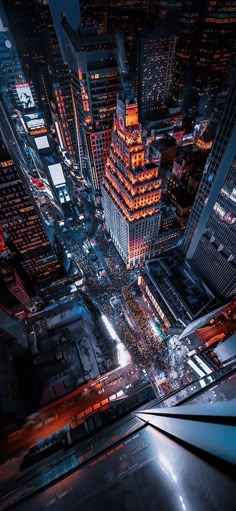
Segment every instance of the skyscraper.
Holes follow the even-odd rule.
[[[45,283],[61,275],[63,271],[57,255],[49,239],[30,191],[24,172],[19,163],[12,160],[4,144],[1,141],[0,152],[0,222],[6,239],[6,243],[15,256],[19,265],[30,283],[35,284]]]
[[[170,24],[157,28],[154,30],[149,30],[141,35],[138,40],[138,98],[139,112],[142,120],[144,115],[155,113],[159,108],[164,106],[167,101],[171,98],[172,93],[176,43],[177,39],[175,33],[175,28]]]
[[[16,115],[14,109],[19,107],[21,103],[17,91],[17,87],[23,85],[26,81],[23,69],[11,31],[2,0],[0,2],[0,109],[4,108],[0,115],[1,121],[1,125],[5,124],[4,119],[7,112],[10,124],[12,124],[12,115]],[[22,152],[18,146],[18,153]],[[11,138],[10,134],[8,133],[9,138]],[[16,143],[13,145],[16,147]]]
[[[23,1],[9,0],[2,0],[7,16],[8,21],[14,40],[18,52],[22,63],[25,79],[29,82],[33,81],[34,86],[41,106],[48,122],[51,122],[51,111],[50,98],[48,94],[49,86],[49,80],[46,66],[46,62],[40,38],[39,29],[36,17],[34,1],[28,0]]]
[[[224,297],[228,297],[234,294],[236,290],[236,236],[235,232],[236,218],[236,174],[235,170],[236,160],[236,128],[235,124],[236,106],[236,75],[235,72],[232,82],[223,116],[217,134],[216,138],[204,169],[203,175],[184,236],[182,247],[187,259],[191,259],[195,269],[216,293]]]
[[[48,123],[55,125],[59,143],[63,148],[67,150],[70,156],[76,158],[78,154],[71,85],[67,67],[63,61],[49,5],[48,0],[17,0],[4,1],[5,7],[16,44],[18,50],[23,64],[25,75],[28,80],[33,82],[38,97],[39,103],[42,107]]]
[[[104,181],[102,188],[102,201],[104,209],[106,226],[118,251],[128,268],[141,264],[152,255],[155,240],[159,231],[160,221],[161,181],[158,174],[158,169],[156,165],[145,159],[145,148],[142,142],[142,133],[141,126],[138,121],[138,108],[137,103],[133,96],[129,82],[124,79],[122,94],[119,96],[112,134],[112,143],[106,166]]]
[[[200,11],[202,3],[197,0],[191,0],[190,2],[184,1],[181,2],[181,13],[178,25],[178,39],[176,49],[176,63],[174,81],[174,90],[173,88],[174,97],[185,113],[188,113],[188,107],[190,99],[192,82],[192,75],[193,71],[192,69],[196,46],[199,40],[199,25]]]
[[[52,91],[52,99],[56,109],[52,108],[53,112],[53,118],[58,132],[59,142],[61,134],[63,148],[67,149],[69,156],[78,158],[78,147],[76,135],[71,83],[67,66],[63,61],[57,36],[49,6],[48,1],[37,0],[35,8],[39,25],[39,31],[46,59]]]
[[[199,40],[195,39],[195,44],[196,52],[194,56],[194,60],[192,88],[189,106],[189,112],[190,116],[194,116],[199,115],[204,118],[210,116],[214,110],[217,96],[226,86],[230,77],[231,67],[234,62],[236,51],[234,26],[236,21],[236,0],[230,0],[226,2],[223,0],[209,0],[204,3],[203,10],[200,10]]]
[[[80,23],[80,1],[76,0],[70,0],[70,2],[67,0],[49,0],[50,9],[52,15],[55,28],[57,33],[58,41],[60,45],[62,54],[64,56],[63,34],[62,30],[61,21],[62,14],[65,15],[68,21],[74,30],[77,30]]]
[[[209,117],[214,110],[216,99],[219,93],[225,88],[235,56],[235,41],[233,28],[236,20],[235,14],[236,0],[229,0],[227,3],[222,0],[200,0],[183,1],[182,3],[181,13],[179,18],[175,81],[175,97],[183,109],[184,113],[194,118],[198,116],[203,117]]]
[[[99,0],[83,0],[80,2],[81,8],[81,19],[84,23],[87,19],[98,20],[105,31],[112,33],[119,33],[123,36],[125,50],[129,66],[133,87],[137,93],[138,68],[137,65],[137,58],[138,40],[139,36],[145,28],[149,26],[154,27],[158,16],[158,4],[157,0],[130,0],[132,1],[122,0],[117,3],[115,0],[106,0],[102,2]]]
[[[92,184],[94,189],[99,189],[103,177],[106,160],[110,146],[113,117],[116,107],[116,99],[119,86],[119,76],[116,51],[111,35],[99,32],[99,26],[95,25],[87,25],[81,28],[78,32],[74,32],[65,20],[64,25],[66,43],[65,48],[68,63],[72,78],[74,98],[78,119],[77,125],[78,131],[78,136],[81,143],[80,150],[80,154],[81,166]]]

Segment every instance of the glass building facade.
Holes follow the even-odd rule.
[[[236,290],[236,246],[234,233],[236,226],[236,174],[235,170],[236,144],[236,130],[235,126],[236,104],[236,75],[234,74],[224,113],[217,134],[216,138],[206,164],[203,175],[184,236],[182,247],[187,259],[191,259],[195,269],[216,293],[224,297],[233,296]]]
[[[43,508],[62,511],[67,507],[74,511],[79,508],[83,511],[102,509],[141,511],[145,508],[149,511],[154,511],[158,508],[164,511],[209,511],[234,510],[236,494],[234,475],[236,461],[234,448],[235,440],[235,410],[234,403],[235,367],[220,377],[218,381],[208,377],[202,378],[196,388],[191,383],[182,393],[176,392],[177,400],[155,399],[140,408],[136,405],[132,412],[108,425],[104,429],[51,456],[51,460],[46,459],[22,472],[16,477],[0,488],[0,502],[3,510],[11,505],[13,510],[22,511],[39,511]]]

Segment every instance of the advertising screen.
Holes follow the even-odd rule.
[[[29,84],[26,82],[27,83],[17,84],[16,85],[16,89],[18,97],[22,106],[25,110],[31,108],[35,106],[35,105]]]
[[[48,132],[46,127],[42,127],[42,128],[35,129],[30,131],[30,135],[33,136],[35,136],[43,134]]]
[[[42,113],[40,112],[34,112],[36,113],[31,113],[24,115],[24,120],[26,124],[29,131],[37,129],[43,127],[45,123],[44,122],[44,118]]]
[[[54,185],[57,186],[65,183],[65,179],[61,164],[59,163],[51,165],[48,166],[51,177]]]
[[[40,136],[42,137],[38,137],[34,139],[38,150],[43,149],[49,147],[48,139],[47,136]]]

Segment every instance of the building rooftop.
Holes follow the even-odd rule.
[[[182,120],[183,116],[180,112],[180,108],[178,107],[177,106],[174,112],[167,108],[163,108],[161,111],[159,108],[158,112],[154,111],[155,112],[149,112],[144,114],[144,117],[143,124],[148,131],[152,129],[157,129],[163,126],[168,125],[173,126],[171,123],[172,119],[177,117]]]
[[[193,202],[193,195],[190,193],[184,188],[176,188],[173,192],[175,196],[175,200],[174,198],[173,201],[174,203],[182,208],[188,208],[192,206]]]
[[[151,145],[153,149],[155,149],[160,152],[163,152],[164,150],[173,146],[176,146],[176,143],[175,138],[169,135],[165,135],[165,137],[159,140],[155,140]]]
[[[116,344],[111,338],[105,327],[99,312],[86,295],[79,293],[74,293],[74,295],[65,297],[60,301],[49,305],[42,310],[35,313],[29,318],[30,346],[35,368],[35,377],[38,383],[41,405],[45,404],[73,390],[83,383],[91,380],[115,367],[116,363]]]
[[[192,156],[192,151],[190,151],[188,146],[187,145],[188,150],[187,151],[183,150],[186,148],[181,148],[181,150],[179,151],[177,150],[175,161],[180,165],[184,164],[182,163],[184,162],[188,163],[192,163],[193,155]]]
[[[62,25],[66,33],[73,45],[75,51],[92,51],[96,48],[100,47],[102,44],[107,45],[113,46],[112,37],[109,33],[100,33],[99,26],[100,25],[94,24],[81,25],[79,30],[75,31],[70,25],[64,17]]]
[[[193,272],[188,263],[185,263],[180,253],[176,251],[169,256],[161,257],[151,261],[146,264],[146,276],[151,284],[153,293],[157,295],[157,301],[159,296],[163,298],[167,307],[175,320],[179,319],[185,322],[190,320],[196,317],[212,303],[214,297],[211,292],[204,286],[202,282]]]

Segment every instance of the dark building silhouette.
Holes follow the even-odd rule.
[[[185,233],[182,247],[187,259],[191,260],[196,270],[215,292],[224,297],[234,296],[236,289],[236,247],[235,236],[236,214],[236,175],[235,168],[236,146],[236,130],[235,126],[236,104],[236,75],[234,74],[227,102],[215,140],[205,166],[197,195],[192,210]]]
[[[16,267],[16,263],[12,254],[5,244],[2,232],[0,234],[0,302],[0,307],[4,310],[9,314],[16,312],[20,304],[25,308],[30,305],[30,298],[20,277],[17,271]]]
[[[138,55],[138,37],[146,27],[151,26],[153,29],[158,18],[158,4],[157,0],[133,0],[128,2],[124,0],[118,3],[112,0],[108,0],[101,2],[98,0],[81,0],[80,5],[82,23],[89,19],[99,20],[102,30],[113,33],[119,33],[123,36],[125,50],[130,70],[133,85],[135,92],[137,92],[138,76],[138,67],[137,63]]]
[[[174,25],[170,23],[151,30],[144,31],[138,38],[137,64],[138,68],[137,93],[140,116],[142,120],[144,116],[152,115],[159,110],[164,107],[167,102],[171,100],[173,89],[173,81],[175,66],[175,57],[177,37],[176,36],[176,29]]]
[[[227,2],[220,0],[213,1],[209,0],[195,0],[187,1],[183,0],[181,12],[179,17],[175,80],[175,98],[181,106],[185,114],[193,118],[200,117],[204,118],[209,117],[213,113],[218,95],[227,89],[227,82],[235,55],[235,39],[234,34],[235,10],[236,4],[235,0]]]

